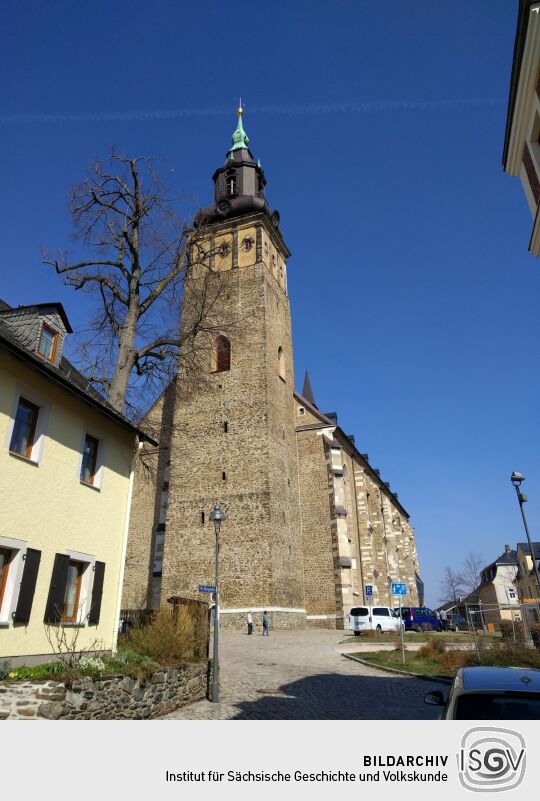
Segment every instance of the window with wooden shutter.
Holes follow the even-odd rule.
[[[105,563],[97,561],[95,563],[94,578],[92,590],[91,605],[88,621],[90,625],[96,625],[99,623],[102,599],[105,567]]]
[[[41,555],[41,551],[32,548],[28,548],[25,557],[23,573],[20,586],[16,609],[13,618],[14,622],[26,624],[29,622],[34,596]]]
[[[12,558],[12,552],[10,549],[0,548],[0,611],[2,607],[7,581],[9,571]]]
[[[44,623],[53,624],[58,623],[62,619],[64,608],[64,604],[70,561],[69,555],[56,553],[55,557],[44,619]]]
[[[80,561],[70,560],[68,568],[64,597],[62,617],[62,622],[72,623],[76,623],[80,621],[80,614],[81,592],[83,575],[86,565]]]

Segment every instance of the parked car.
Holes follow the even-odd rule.
[[[399,631],[400,624],[399,617],[392,608],[381,606],[361,606],[351,608],[349,618],[349,627],[357,637],[362,631],[375,630],[380,632],[389,631]]]
[[[413,631],[417,632],[424,631],[442,631],[442,625],[440,621],[432,610],[426,607],[402,607],[401,612],[402,618],[406,631]],[[399,617],[399,608],[395,608],[396,613]]]
[[[445,626],[444,626],[446,630],[455,632],[460,631],[464,631],[469,632],[469,627],[467,622],[463,616],[458,614],[451,614],[447,616]]]
[[[458,670],[446,700],[442,692],[437,690],[429,692],[425,695],[425,703],[442,707],[439,719],[478,720],[540,720],[540,670],[536,669],[513,667],[465,667]]]

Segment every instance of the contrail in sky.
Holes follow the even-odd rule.
[[[310,115],[344,114],[351,113],[355,114],[392,112],[454,109],[483,106],[496,106],[507,102],[505,98],[460,98],[456,99],[421,100],[402,100],[362,101],[282,105],[278,104],[247,106],[247,114],[289,115],[293,116]],[[233,107],[228,108],[204,108],[160,110],[93,112],[89,111],[50,113],[26,113],[0,114],[0,123],[38,123],[132,121],[150,121],[171,120],[194,117],[229,116],[233,113]]]

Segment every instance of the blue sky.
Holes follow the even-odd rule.
[[[245,3],[96,0],[92,3],[5,1],[2,5],[0,112],[2,256],[1,296],[13,304],[55,299],[63,301],[74,327],[85,325],[85,301],[40,263],[40,247],[69,247],[68,190],[95,156],[105,156],[112,144],[130,154],[161,155],[172,170],[170,184],[204,206],[210,201],[212,171],[222,163],[235,123],[234,110],[241,93],[252,150],[266,169],[268,201],[281,212],[282,228],[293,255],[288,266],[298,386],[308,367],[319,407],[338,411],[340,423],[398,493],[416,529],[420,560],[430,604],[439,598],[438,584],[444,565],[458,565],[471,548],[480,552],[487,562],[524,537],[509,475],[514,468],[527,474],[528,512],[533,536],[540,522],[539,409],[539,332],[540,264],[527,253],[531,221],[519,181],[502,174],[501,159],[517,6],[508,0],[455,0],[451,5],[420,0]]]

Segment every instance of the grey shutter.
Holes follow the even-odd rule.
[[[41,551],[28,548],[25,556],[23,573],[19,591],[17,606],[13,618],[14,622],[27,624],[29,622],[33,601],[41,556]]]
[[[91,601],[91,606],[88,620],[90,625],[95,625],[99,624],[104,579],[105,563],[96,561],[95,564],[94,578]]]
[[[64,554],[56,554],[52,574],[44,619],[44,622],[50,624],[58,623],[62,617],[70,557]]]

